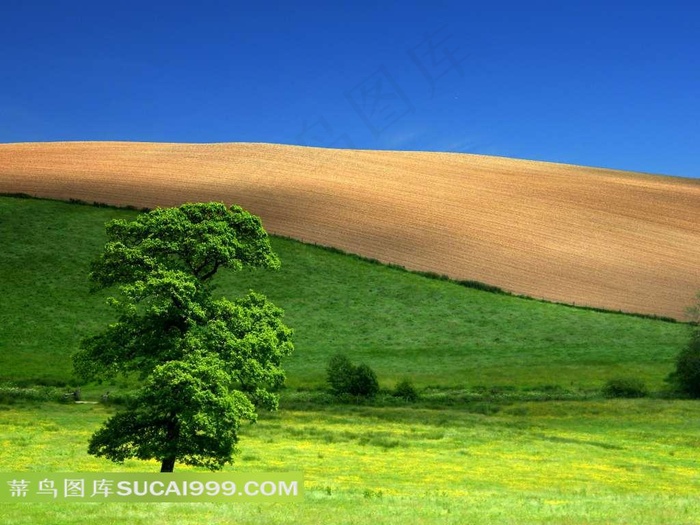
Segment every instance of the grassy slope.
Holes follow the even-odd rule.
[[[583,310],[477,291],[370,263],[286,239],[274,238],[272,244],[283,260],[283,269],[279,273],[251,272],[221,274],[218,292],[230,297],[249,288],[264,292],[287,312],[287,323],[296,330],[296,352],[286,365],[290,387],[312,387],[323,384],[326,359],[337,351],[374,366],[385,387],[407,375],[419,386],[461,387],[483,385],[508,385],[525,386],[556,384],[566,387],[598,387],[610,376],[633,375],[644,379],[657,389],[672,366],[672,360],[688,337],[685,325]],[[103,327],[113,317],[103,302],[105,295],[89,295],[86,280],[87,266],[105,242],[103,223],[115,217],[133,217],[135,212],[54,202],[0,197],[0,349],[0,381],[66,381],[71,371],[68,357],[82,337]]]

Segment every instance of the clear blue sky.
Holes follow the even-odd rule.
[[[4,0],[0,7],[0,142],[87,140],[116,140],[173,142],[270,142],[369,149],[456,151],[534,159],[700,178],[700,5],[694,1],[468,2],[435,0],[286,2],[66,1]]]

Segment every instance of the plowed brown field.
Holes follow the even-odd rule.
[[[239,204],[262,217],[267,231],[329,246],[415,269],[434,271],[456,278],[482,281],[518,293],[549,300],[682,318],[700,287],[700,181],[549,163],[464,154],[320,149],[279,145],[239,143],[211,145],[97,142],[0,144],[0,192],[22,192],[38,196],[153,207],[193,201],[216,200]]]

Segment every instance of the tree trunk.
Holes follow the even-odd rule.
[[[177,443],[179,436],[179,429],[176,416],[175,414],[171,414],[169,419],[166,423],[166,440],[171,443],[173,442]],[[176,451],[177,447],[175,444],[175,450],[171,451],[171,455],[163,458],[161,468],[161,473],[166,472],[170,473],[173,472],[178,453]]]
[[[161,473],[166,472],[173,472],[176,459],[175,457],[170,457],[163,459],[161,467]]]

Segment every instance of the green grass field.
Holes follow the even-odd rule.
[[[293,388],[322,388],[328,356],[341,351],[355,361],[364,361],[376,370],[383,386],[389,387],[406,375],[419,387],[463,388],[498,385],[525,387],[556,385],[565,388],[599,388],[608,378],[624,374],[642,378],[654,389],[661,388],[676,355],[689,336],[687,325],[580,309],[485,292],[383,266],[286,239],[274,238],[272,242],[284,265],[280,271],[219,272],[217,292],[231,298],[251,288],[264,293],[286,311],[286,323],[295,329],[295,354],[287,361],[288,385]],[[104,303],[107,294],[89,295],[87,279],[88,265],[105,244],[104,223],[110,219],[134,217],[136,212],[30,199],[0,197],[0,297],[0,348],[0,381],[52,384],[70,380],[71,366],[69,357],[82,337],[102,329],[113,317]]]
[[[342,406],[306,411],[286,410],[263,417],[259,423],[245,428],[241,439],[242,453],[233,470],[260,472],[266,470],[303,470],[305,478],[305,498],[302,504],[248,504],[224,505],[202,504],[3,504],[3,524],[153,523],[280,523],[389,524],[422,523],[682,524],[700,521],[700,475],[697,468],[697,448],[700,443],[700,406],[693,401],[611,400],[582,402],[515,403],[495,415],[485,416],[452,409],[434,410]],[[87,455],[84,446],[91,432],[111,411],[100,405],[38,405],[20,403],[0,408],[1,471],[157,471],[158,464],[129,461],[122,467]]]
[[[237,462],[228,469],[244,471],[303,470],[306,494],[302,504],[3,504],[0,513],[6,524],[315,523],[360,524],[448,523],[461,524],[688,524],[700,522],[700,472],[696,466],[700,435],[700,402],[655,397],[635,400],[604,400],[598,390],[609,377],[638,376],[657,392],[689,334],[688,325],[567,307],[471,289],[276,237],[272,244],[284,263],[280,273],[250,272],[220,275],[218,293],[231,297],[250,288],[263,292],[286,311],[286,322],[295,329],[295,355],[287,362],[288,384],[279,413],[264,414],[256,425],[244,427]],[[103,222],[116,217],[133,217],[135,212],[41,200],[0,197],[0,385],[73,385],[69,356],[81,338],[102,328],[112,317],[104,305],[105,293],[89,295],[86,279],[87,267],[104,242]],[[0,471],[158,471],[157,463],[134,461],[119,465],[87,455],[87,439],[116,408],[104,405],[24,401],[0,394]],[[414,404],[382,402],[364,405],[327,404],[322,390],[326,361],[336,351],[373,366],[384,388],[407,376],[423,391],[424,401]],[[525,401],[532,392],[570,392],[575,401]],[[108,389],[127,388],[134,383],[117,381],[114,385],[83,388],[88,398]],[[469,400],[483,390],[508,394],[475,402]]]

